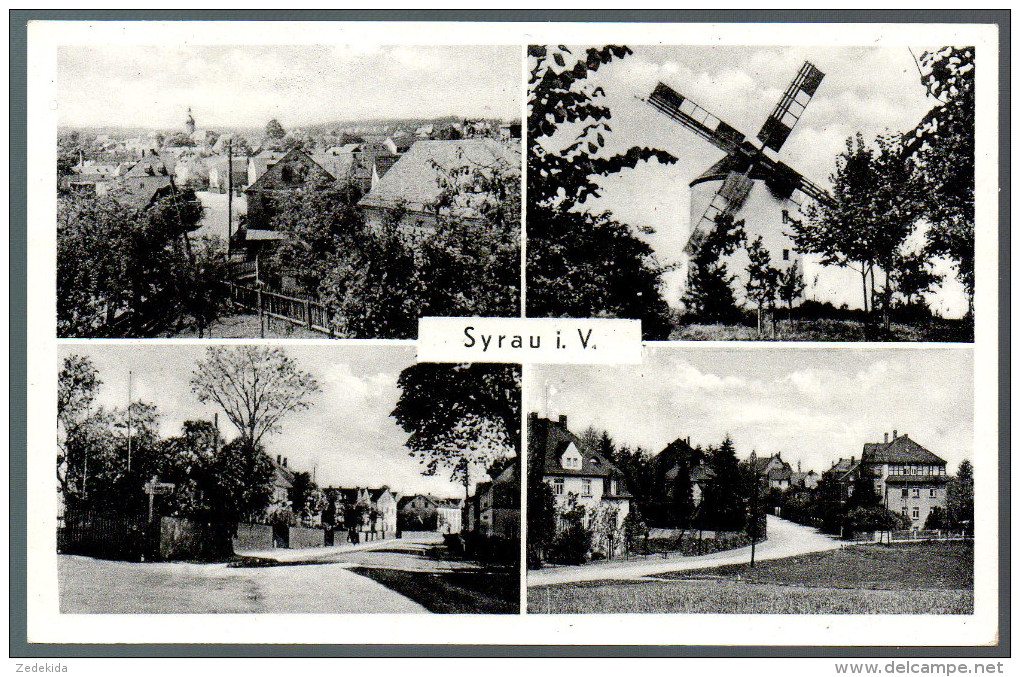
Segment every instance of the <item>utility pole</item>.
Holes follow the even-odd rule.
[[[127,469],[130,474],[131,468],[132,446],[132,387],[133,373],[129,369],[128,392],[127,425],[128,436],[127,455]]]
[[[228,261],[232,246],[232,197],[233,191],[232,176],[232,138],[227,141],[228,169],[228,232]]]

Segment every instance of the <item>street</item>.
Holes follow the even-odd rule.
[[[139,563],[95,559],[81,556],[59,555],[58,568],[61,613],[427,613],[426,607],[363,574],[355,573],[352,568],[403,571],[438,575],[478,570],[474,564],[432,558],[430,550],[440,541],[435,535],[409,539],[380,541],[349,547],[244,552],[247,557],[257,556],[272,566],[231,567],[224,563],[189,563],[185,562]]]
[[[744,563],[750,560],[750,545],[742,548],[705,555],[664,560],[656,556],[628,561],[620,560],[581,566],[555,566],[528,572],[527,583],[529,587],[554,584],[601,580],[629,580],[658,575],[667,572],[709,568],[729,564]],[[840,542],[813,529],[768,514],[767,519],[768,540],[756,545],[755,560],[767,560],[838,549]]]

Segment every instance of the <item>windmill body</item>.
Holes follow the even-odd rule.
[[[790,236],[792,222],[804,218],[801,207],[811,200],[826,202],[832,198],[822,189],[783,162],[779,153],[824,78],[824,74],[809,62],[805,62],[754,139],[749,139],[742,133],[685,96],[660,82],[647,100],[651,106],[726,153],[721,159],[691,182],[691,216],[685,253],[689,256],[697,250],[706,232],[715,227],[716,218],[725,213],[743,221],[748,243],[760,236],[776,267],[800,266],[807,286],[804,297],[841,304],[861,304],[854,283],[854,271],[821,266],[813,256],[805,256],[798,252]],[[742,248],[727,260],[729,271],[737,278],[734,285],[738,298],[743,294],[748,258]]]

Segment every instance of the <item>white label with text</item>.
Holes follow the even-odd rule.
[[[419,319],[418,362],[508,362],[531,363],[641,363],[641,326],[639,320],[605,319],[519,318],[454,318],[424,317]]]

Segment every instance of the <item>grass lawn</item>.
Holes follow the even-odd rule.
[[[350,571],[371,579],[420,604],[433,613],[461,613],[518,614],[520,609],[519,592],[520,588],[519,575],[516,569],[491,569],[437,573],[408,571],[382,568],[354,567]]]
[[[255,314],[225,315],[215,322],[206,332],[204,338],[260,338],[261,334],[259,316]],[[266,315],[265,322],[265,338],[328,338],[328,335],[275,318]],[[176,338],[198,338],[198,329],[191,328],[169,336]]]
[[[840,550],[760,562],[753,568],[745,564],[659,575],[653,579],[575,583],[530,588],[528,596],[529,613],[673,613],[968,614],[973,613],[973,544],[968,542],[854,546]]]
[[[794,341],[837,341],[848,342],[871,341],[940,342],[973,342],[973,325],[963,320],[931,320],[914,324],[891,323],[891,336],[873,329],[868,330],[859,321],[849,320],[806,319],[798,320],[793,326],[785,320],[778,323],[776,335],[772,334],[771,327],[765,326],[760,337],[755,326],[714,324],[687,324],[676,327],[670,335],[670,340],[771,340]]]

